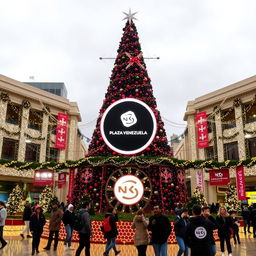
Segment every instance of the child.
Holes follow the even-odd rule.
[[[237,216],[237,213],[234,211],[233,211],[229,214],[231,214],[232,222],[232,227],[234,235],[233,236],[234,240],[234,244],[236,244],[238,240],[238,245],[239,243],[240,245],[239,229],[240,224],[239,223]]]

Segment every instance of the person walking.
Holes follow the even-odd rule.
[[[134,243],[136,247],[138,252],[138,256],[146,256],[147,247],[149,240],[149,236],[147,228],[149,223],[149,221],[144,215],[143,210],[139,210],[133,220],[132,228],[136,230],[135,232],[134,239]]]
[[[177,256],[182,256],[180,255],[184,254],[184,256],[188,256],[188,248],[186,236],[188,224],[189,224],[189,220],[188,209],[183,209],[176,217],[174,221],[174,227],[177,243],[179,247],[179,250]]]
[[[170,235],[171,231],[171,227],[170,222],[167,216],[163,215],[161,210],[159,206],[154,206],[153,210],[154,214],[154,215],[150,217],[149,221],[148,230],[151,231],[152,235],[152,244],[154,249],[155,255],[156,256],[167,256],[168,243],[167,243],[169,235]]]
[[[245,205],[242,209],[242,215],[244,223],[244,232],[246,235],[246,228],[249,234],[250,232],[251,234],[250,229],[251,213],[250,210],[249,210],[247,205]]]
[[[7,217],[7,213],[4,202],[2,201],[0,201],[0,239],[1,245],[0,249],[3,249],[7,244],[8,243],[4,240],[3,235],[3,229],[5,225],[5,222]]]
[[[21,239],[24,239],[24,234],[27,233],[27,238],[32,238],[32,236],[30,236],[30,218],[32,213],[31,204],[27,201],[24,207],[23,216],[23,220],[25,224],[25,226],[21,234],[19,235],[23,238]]]
[[[32,235],[33,239],[32,240],[32,255],[33,255],[36,253],[34,252],[39,253],[39,249],[40,239],[43,232],[43,228],[46,222],[45,217],[44,217],[42,208],[39,205],[35,207],[35,210],[30,217],[29,225],[30,231]]]
[[[207,256],[211,256],[211,236],[210,238],[212,231],[217,227],[212,222],[202,216],[201,215],[202,210],[200,206],[198,205],[194,205],[192,209],[193,217],[190,218],[188,227],[187,232],[188,243],[190,248],[191,248],[191,256],[200,256],[198,255]]]
[[[232,256],[232,250],[230,242],[231,234],[232,225],[232,221],[230,217],[227,212],[226,208],[223,206],[222,205],[219,209],[219,212],[217,218],[216,216],[216,220],[218,227],[218,235],[220,239],[220,244],[222,255],[223,256],[225,256],[224,251],[225,253],[225,249],[224,242],[226,242],[228,253],[229,256]]]
[[[118,216],[116,210],[112,208],[109,208],[107,213],[105,214],[105,218],[103,226],[104,231],[105,235],[104,235],[107,240],[105,252],[103,254],[104,256],[108,256],[111,249],[113,249],[116,255],[120,254],[121,251],[116,249],[116,239],[118,235],[118,232],[116,223],[118,220]],[[107,228],[105,227],[109,227],[108,230],[106,230]]]
[[[74,221],[75,216],[73,210],[74,212],[74,206],[71,204],[69,204],[67,209],[64,213],[63,218],[62,220],[65,226],[66,233],[66,237],[64,242],[64,246],[67,246],[67,249],[73,250],[75,249],[71,247],[71,243],[73,231]]]
[[[232,221],[232,226],[233,234],[234,244],[237,244],[237,241],[239,245],[240,243],[239,229],[240,223],[239,225],[239,221],[237,217],[237,213],[235,211],[231,211],[230,213]]]
[[[84,248],[85,248],[85,256],[90,256],[90,238],[92,234],[91,222],[89,212],[89,204],[90,203],[87,202],[83,203],[82,207],[79,211],[79,215],[81,220],[81,228],[79,231],[79,246],[76,252],[75,256],[79,256]]]
[[[59,231],[61,227],[61,221],[63,216],[63,212],[58,206],[58,201],[51,203],[52,209],[50,217],[49,230],[50,230],[49,235],[47,246],[43,249],[48,250],[50,250],[52,241],[53,241],[53,235],[54,237],[54,250],[58,250],[57,249],[59,238]]]
[[[252,207],[251,215],[251,219],[253,228],[253,237],[256,238],[256,203],[254,203]]]
[[[217,223],[213,216],[212,217],[210,207],[206,206],[202,208],[202,216],[206,219],[212,222],[216,227],[215,229],[217,229]],[[211,256],[215,256],[217,251],[216,246],[215,240],[214,238],[213,231],[209,233],[211,245],[210,252],[211,250]]]

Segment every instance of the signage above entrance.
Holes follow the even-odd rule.
[[[100,127],[102,136],[106,144],[113,150],[121,154],[127,155],[136,154],[146,149],[152,142],[156,134],[157,126],[156,118],[153,112],[149,106],[143,102],[139,100],[132,98],[125,98],[117,101],[108,107],[104,114],[103,114]]]

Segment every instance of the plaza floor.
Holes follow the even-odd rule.
[[[24,256],[31,255],[31,239],[26,239],[22,240],[16,235],[11,235],[9,231],[5,238],[9,244],[2,250],[0,250],[0,256]],[[256,239],[253,238],[252,235],[248,235],[245,237],[241,231],[241,245],[232,245],[233,251],[233,256],[256,256]],[[44,251],[43,248],[46,244],[47,240],[45,239],[41,239],[40,248],[40,252],[37,256],[75,256],[75,250],[65,250],[62,242],[59,243],[57,251]],[[137,254],[135,247],[131,245],[118,245],[118,249],[121,250],[120,256],[136,256]],[[104,245],[100,244],[91,244],[91,256],[102,256],[104,249]],[[168,245],[168,256],[177,256],[177,245]],[[152,246],[149,246],[147,252],[147,256],[154,256]],[[218,250],[217,256],[220,256],[221,254],[219,250],[219,242],[217,242],[217,246]],[[73,242],[72,247],[77,248],[78,244]],[[113,251],[112,254],[110,252],[110,256],[114,255]],[[81,255],[84,256],[84,250]]]

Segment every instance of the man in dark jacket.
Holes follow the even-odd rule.
[[[62,218],[63,223],[65,226],[66,234],[66,238],[64,242],[64,246],[68,245],[67,249],[73,250],[75,249],[71,247],[72,233],[73,235],[74,219],[75,218],[74,211],[74,206],[71,204],[69,204],[68,207],[63,216],[63,220]]]
[[[216,227],[217,230],[217,223],[213,216],[212,216],[210,211],[210,207],[206,206],[202,208],[202,216],[206,219],[212,222]],[[210,235],[211,247],[211,256],[215,256],[217,251],[216,246],[215,240],[214,237],[213,232],[210,232],[209,237]]]
[[[90,238],[92,235],[91,222],[89,212],[89,204],[90,203],[86,202],[81,206],[83,207],[79,210],[79,214],[81,219],[82,228],[79,231],[79,246],[77,250],[75,255],[78,256],[80,255],[84,247],[85,249],[85,256],[90,256]]]
[[[193,216],[190,220],[189,227],[188,225],[187,235],[189,243],[189,247],[191,248],[191,256],[200,256],[198,255],[207,256],[211,256],[211,237],[212,231],[217,227],[212,222],[206,219],[202,216],[201,215],[201,207],[198,205],[194,205],[193,208],[192,213],[193,211]]]
[[[25,224],[25,226],[21,234],[19,235],[23,238],[21,239],[24,239],[24,234],[27,233],[27,238],[32,238],[29,233],[30,233],[30,227],[29,229],[30,223],[30,219],[32,212],[31,206],[29,202],[27,201],[24,207],[23,216],[23,220]]]
[[[188,247],[186,237],[187,229],[189,222],[188,216],[188,211],[187,209],[183,209],[180,213],[180,215],[177,215],[174,222],[174,227],[177,243],[179,247],[179,250],[177,256],[181,256],[184,252],[184,256],[188,256]]]
[[[256,203],[254,203],[252,208],[251,217],[252,224],[253,228],[253,235],[255,239],[256,237]]]
[[[105,252],[102,254],[105,256],[109,255],[110,250],[113,249],[115,253],[115,255],[117,255],[121,252],[116,248],[116,239],[118,235],[118,232],[116,223],[118,220],[118,216],[116,210],[112,208],[109,208],[107,213],[105,215],[105,221],[108,221],[111,228],[111,230],[107,232],[103,230],[105,234],[105,236],[107,240]]]
[[[244,205],[242,209],[242,215],[244,223],[244,232],[246,235],[246,228],[248,231],[248,233],[252,233],[250,232],[250,228],[251,214],[250,210],[249,210],[247,205]]]
[[[171,226],[168,217],[162,214],[161,210],[159,206],[154,206],[154,216],[151,216],[149,220],[148,230],[152,232],[152,244],[154,249],[155,255],[156,256],[167,256],[167,251],[168,245],[167,241],[169,236],[171,232]]]

